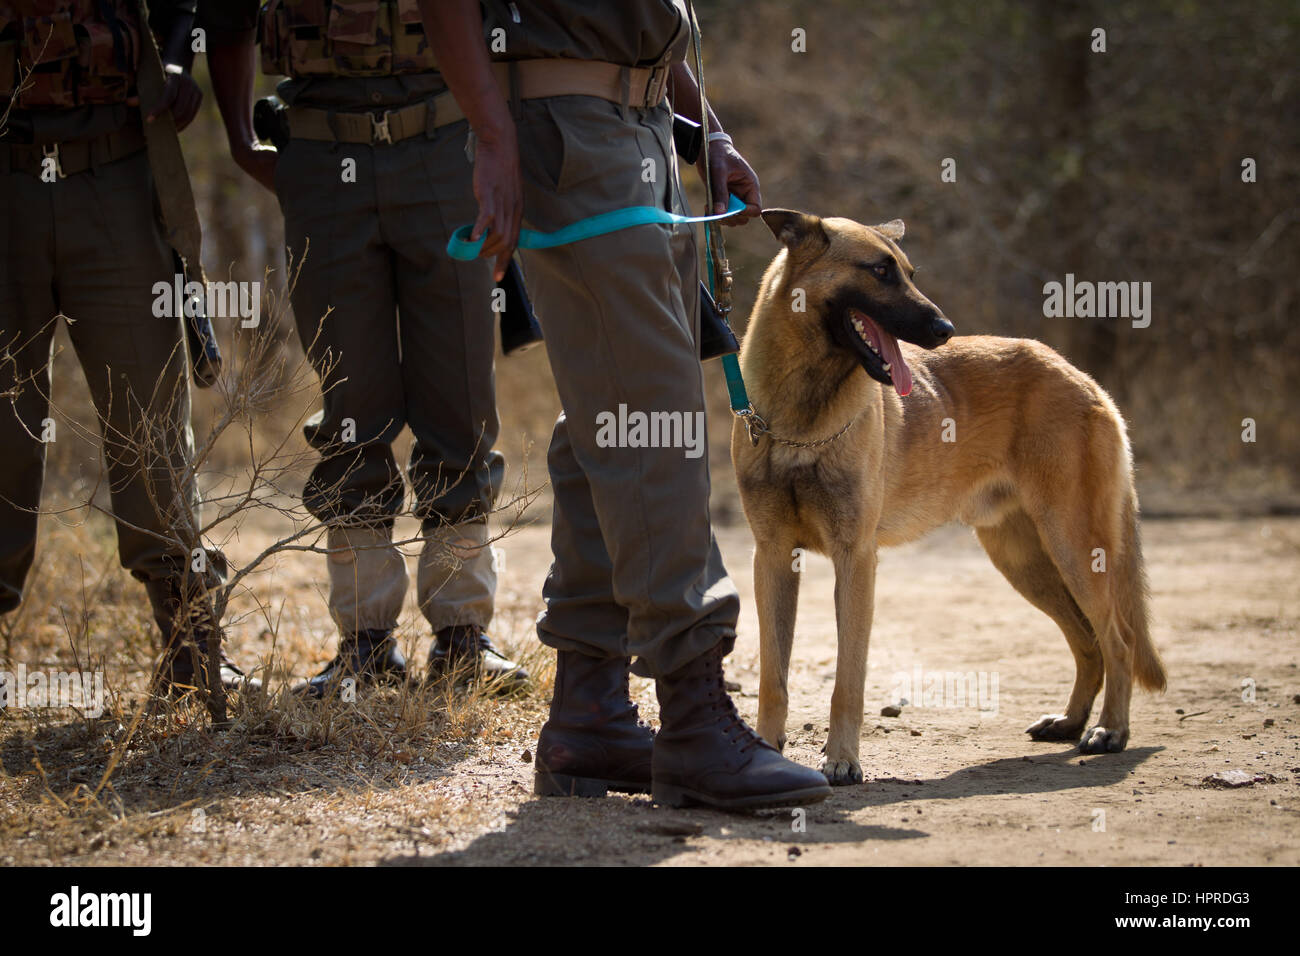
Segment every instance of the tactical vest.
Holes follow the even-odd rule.
[[[69,108],[87,104],[120,103],[132,93],[138,64],[141,38],[137,0],[32,0],[24,5],[24,15],[18,15],[11,3],[0,9],[0,101],[7,102],[21,80],[22,90],[14,104],[21,109]]]
[[[327,75],[342,76],[376,76],[436,71],[436,62],[423,28],[417,0],[271,0],[261,11],[262,68],[267,74],[299,77]]]

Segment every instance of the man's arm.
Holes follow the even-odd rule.
[[[223,120],[232,157],[245,172],[268,189],[274,189],[274,173],[277,156],[276,149],[261,146],[253,130],[252,111],[255,74],[254,30],[243,30],[210,36],[207,58],[215,97]]]
[[[711,214],[719,214],[726,211],[729,193],[733,193],[746,203],[744,211],[725,221],[730,225],[739,225],[758,215],[762,207],[760,188],[756,173],[728,140],[717,140],[709,144],[709,159],[713,193]],[[672,65],[670,95],[674,111],[695,122],[700,123],[700,91],[693,74],[685,61]],[[706,133],[724,133],[723,129],[711,106],[706,103],[708,111]],[[704,175],[702,153],[698,167],[702,180]]]
[[[523,209],[522,186],[515,124],[491,69],[478,0],[418,0],[424,27],[440,71],[453,95],[468,120],[475,139],[473,187],[480,209],[470,238],[476,239],[489,231],[480,257],[495,257],[494,278],[502,280],[519,237]]]
[[[167,111],[171,112],[178,131],[187,127],[197,114],[202,100],[202,92],[190,75],[193,58],[191,35],[195,15],[194,0],[184,0],[171,5],[170,16],[160,10],[144,28],[158,27],[159,50],[165,73],[165,83],[160,101],[145,119],[151,123],[155,117]]]

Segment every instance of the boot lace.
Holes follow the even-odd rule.
[[[719,714],[718,719],[724,722],[722,731],[733,746],[739,746],[739,753],[746,753],[757,747],[765,746],[765,742],[742,718],[725,686],[725,678],[719,661],[715,680],[711,676],[709,684],[709,695],[712,709]]]

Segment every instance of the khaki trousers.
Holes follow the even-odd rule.
[[[552,249],[524,251],[524,266],[564,411],[555,428],[547,459],[555,497],[552,542],[554,561],[544,587],[545,610],[538,622],[539,637],[550,646],[596,655],[635,656],[637,672],[655,677],[672,671],[715,645],[734,643],[739,597],[724,567],[710,526],[707,446],[695,450],[693,458],[683,447],[612,447],[599,424],[620,411],[671,414],[702,423],[705,406],[703,375],[697,349],[699,298],[694,231],[688,226],[645,225]],[[657,205],[683,214],[687,211],[676,168],[668,107],[627,111],[596,97],[567,96],[521,102],[517,115],[525,185],[525,222],[529,227],[549,232],[582,218],[626,206]]]

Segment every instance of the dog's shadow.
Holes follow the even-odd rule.
[[[911,780],[891,777],[868,779],[865,785],[836,788],[834,799],[837,805],[858,809],[925,800],[952,800],[976,796],[1017,795],[1039,794],[1074,789],[1112,786],[1133,775],[1146,760],[1165,749],[1159,745],[1127,749],[1119,753],[1086,756],[1073,747],[1056,753],[1033,756],[1006,757],[959,769],[943,777]]]

